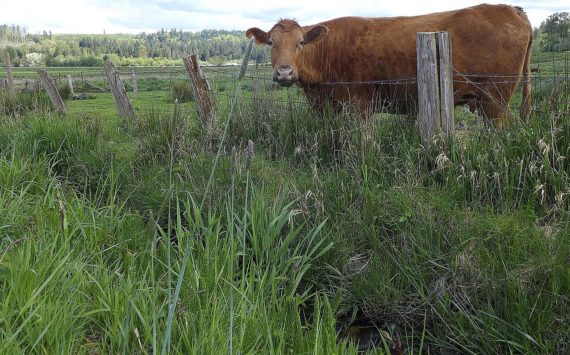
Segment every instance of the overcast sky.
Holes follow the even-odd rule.
[[[37,33],[47,29],[55,33],[125,33],[153,32],[163,28],[169,29],[173,28],[194,31],[209,29],[245,30],[254,26],[267,30],[281,18],[295,18],[302,26],[337,17],[350,15],[371,17],[406,16],[453,9],[475,5],[484,1],[458,0],[454,1],[444,0],[330,0],[326,1],[306,0],[248,0],[244,1],[234,0],[4,0],[0,11],[0,24],[15,24],[26,27],[30,33]],[[506,3],[523,7],[527,11],[533,27],[538,27],[542,21],[555,12],[570,11],[570,0],[559,0],[497,1],[487,0],[488,3]]]

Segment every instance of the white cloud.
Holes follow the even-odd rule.
[[[17,24],[26,27],[32,33],[50,29],[55,33],[102,33],[104,29],[107,33],[128,32],[155,31],[161,28],[175,28],[195,31],[208,28],[219,29],[246,29],[253,26],[269,29],[279,18],[295,18],[302,24],[309,24],[340,16],[350,15],[374,17],[415,15],[470,6],[480,3],[480,0],[459,0],[452,2],[445,0],[422,1],[418,0],[363,0],[357,1],[331,0],[326,3],[306,0],[250,0],[246,2],[231,0],[151,0],[144,1],[130,0],[38,0],[17,1],[6,1],[0,13],[0,23]],[[520,1],[489,1],[491,3],[507,3],[525,8],[534,27],[539,26],[541,22],[554,12],[569,11],[568,0]]]

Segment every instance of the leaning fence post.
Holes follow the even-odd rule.
[[[119,116],[123,118],[129,118],[133,119],[136,117],[131,104],[128,97],[124,84],[111,61],[107,60],[105,62],[105,69],[114,100]]]
[[[4,59],[6,67],[7,77],[7,84],[8,90],[11,96],[14,97],[16,92],[15,90],[13,74],[11,61],[10,54],[8,50],[6,50],[5,53]]]
[[[37,71],[40,77],[40,81],[41,81],[51,101],[56,109],[57,110],[65,114],[67,113],[65,104],[60,95],[55,85],[53,80],[45,69],[41,69]]]
[[[451,43],[448,33],[418,32],[416,45],[417,51],[417,72],[419,115],[419,126],[422,144],[429,145],[433,142],[436,136],[443,134],[447,140],[453,136],[454,124],[453,114],[454,110],[453,93],[453,78],[451,58]]]
[[[211,95],[210,87],[201,69],[196,55],[192,54],[183,58],[192,86],[193,95],[195,99],[199,116],[200,116],[203,126],[206,130],[210,130],[213,117],[214,104]]]

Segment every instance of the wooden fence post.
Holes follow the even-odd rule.
[[[133,91],[136,95],[138,92],[138,86],[137,77],[136,73],[135,68],[132,68],[132,74],[131,72],[132,82]]]
[[[196,102],[198,113],[201,119],[203,126],[206,130],[210,130],[213,117],[214,104],[211,95],[211,89],[201,69],[196,55],[192,54],[183,58],[187,70],[191,80],[193,94]]]
[[[67,75],[68,87],[69,85],[71,95],[72,95],[76,94],[74,92],[73,82],[71,74],[69,74]]]
[[[453,75],[452,52],[452,43],[448,32],[438,32],[437,36],[438,40],[439,70],[441,117],[441,126],[443,133],[447,140],[453,139],[455,129],[454,114]]]
[[[54,82],[45,69],[41,69],[37,71],[39,75],[41,81],[51,101],[56,109],[57,110],[65,114],[66,114],[66,107],[54,83]]]
[[[442,134],[447,140],[453,137],[454,125],[453,78],[451,56],[451,43],[448,33],[418,32],[416,45],[417,51],[417,75],[419,110],[419,126],[422,144],[430,145],[437,136]]]
[[[6,67],[7,77],[7,84],[8,90],[11,96],[14,97],[16,93],[15,89],[14,82],[12,67],[10,55],[8,50],[5,51],[4,59]]]
[[[119,116],[123,118],[128,118],[133,119],[136,117],[128,97],[126,91],[124,84],[111,61],[107,60],[105,62],[105,69],[110,87]]]
[[[259,65],[257,61],[255,63],[254,72],[252,80],[252,90],[253,94],[252,98],[254,103],[255,103],[255,107],[258,107],[257,103],[259,102],[259,79],[258,81],[259,73]]]

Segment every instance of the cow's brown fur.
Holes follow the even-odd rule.
[[[353,102],[363,112],[373,108],[377,109],[384,104],[383,109],[392,111],[407,112],[414,110],[417,96],[416,83],[381,85],[369,82],[415,78],[417,70],[416,49],[416,32],[446,31],[450,33],[453,51],[452,59],[455,72],[454,99],[456,105],[467,104],[475,108],[482,116],[494,121],[499,129],[510,117],[508,106],[522,73],[524,81],[521,117],[528,118],[530,106],[529,64],[532,29],[529,20],[521,8],[504,5],[490,5],[484,4],[464,9],[412,17],[378,18],[345,17],[303,27],[293,20],[280,20],[268,33],[253,27],[246,32],[248,37],[255,37],[258,44],[272,44],[272,61],[275,79],[286,84],[296,83],[303,88],[310,103],[319,111],[327,102],[339,107],[348,102]],[[355,82],[360,84],[333,84]]]

